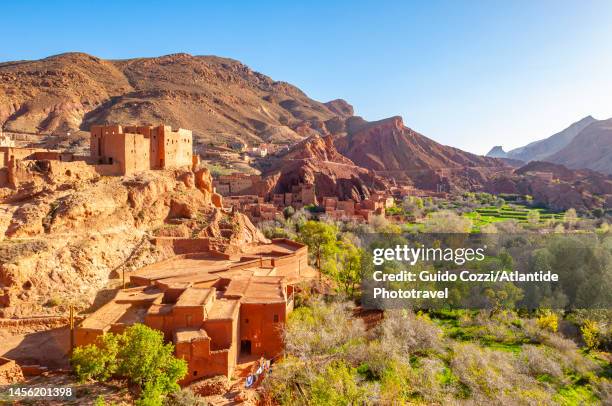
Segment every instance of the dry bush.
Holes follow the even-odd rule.
[[[597,386],[596,392],[603,405],[612,405],[612,381],[608,380],[604,380],[602,379]]]
[[[521,373],[516,368],[516,359],[509,353],[482,348],[470,343],[463,343],[452,346],[454,355],[451,361],[451,367],[453,372],[463,384],[469,388],[471,400],[478,404],[488,404],[495,402],[502,404],[551,404],[550,394],[540,388],[537,381],[529,376]]]
[[[518,337],[519,329],[511,324],[519,320],[515,313],[508,311],[503,311],[498,313],[491,317],[485,311],[481,311],[474,316],[464,315],[460,318],[459,323],[461,327],[477,327],[473,332],[474,337],[482,339],[487,339],[498,342],[515,342]]]
[[[555,378],[560,379],[563,377],[562,367],[553,355],[553,351],[549,348],[543,348],[533,345],[524,345],[519,357],[520,361],[520,366],[523,372],[535,378],[543,374],[547,374]]]
[[[592,360],[584,356],[579,353],[577,344],[572,340],[564,338],[560,334],[551,332],[544,329],[537,325],[537,321],[529,318],[523,325],[525,333],[532,341],[540,343],[555,350],[551,352],[556,358],[557,362],[561,364],[562,368],[574,371],[580,374],[586,374],[598,370],[597,364]]]
[[[445,370],[445,365],[440,359],[432,358],[424,358],[419,361],[418,367],[412,369],[408,377],[408,382],[413,396],[416,395],[428,404],[450,404],[453,400],[454,395],[457,391],[456,385],[446,384],[441,381]]]
[[[310,359],[314,357],[336,353],[342,346],[353,341],[357,341],[365,336],[365,327],[361,319],[353,319],[352,314],[353,305],[348,302],[341,302],[325,303],[319,299],[313,299],[308,306],[298,308],[292,313],[284,333],[285,348],[287,353],[303,359]]]
[[[375,334],[380,338],[381,344],[384,349],[389,356],[393,356],[397,355],[408,356],[413,353],[423,353],[442,350],[441,340],[442,334],[442,330],[432,322],[426,318],[421,316],[416,316],[412,311],[404,310],[387,310],[383,321],[377,328]]]

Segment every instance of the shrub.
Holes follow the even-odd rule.
[[[465,217],[460,216],[451,211],[432,212],[425,222],[425,231],[429,233],[468,233],[472,228],[472,221]]]
[[[470,343],[464,343],[453,346],[453,352],[454,356],[451,361],[451,367],[453,372],[458,378],[469,390],[472,400],[477,404],[488,404],[492,401],[501,404],[551,404],[550,395],[539,388],[536,380],[519,372],[515,366],[515,360],[511,354],[479,347]]]
[[[352,319],[352,305],[348,303],[341,303],[335,302],[327,304],[320,300],[315,299],[306,306],[296,309],[290,316],[284,332],[284,338],[286,352],[302,359],[308,359],[320,355],[326,355],[336,352],[346,343],[363,337],[365,333],[365,328],[361,319]]]
[[[551,332],[557,332],[558,328],[558,316],[554,313],[550,311],[545,311],[537,318],[537,323],[538,327]]]
[[[600,330],[598,324],[594,321],[586,319],[584,323],[580,330],[584,341],[586,346],[589,350],[593,350],[598,348],[600,344]]]
[[[91,345],[76,348],[71,359],[75,373],[81,381],[91,379],[104,381],[113,376],[127,378],[130,383],[138,385],[142,390],[142,394],[136,404],[151,405],[160,405],[165,395],[180,389],[177,383],[187,372],[187,364],[185,360],[174,357],[174,346],[170,344],[165,344],[162,332],[150,328],[142,324],[136,324],[126,329],[124,333],[120,334],[107,333],[99,339],[97,345]]]
[[[366,389],[366,386],[361,383],[355,368],[350,367],[343,362],[339,361],[329,364],[322,374],[318,375],[312,380],[310,390],[309,403],[313,405],[351,405],[368,404],[368,396],[374,395],[373,391]]]
[[[441,348],[441,341],[442,331],[434,323],[422,316],[417,316],[411,311],[403,309],[401,310],[386,310],[384,318],[382,322],[377,328],[376,332],[381,341],[381,345],[390,357],[400,354],[404,356],[408,356],[413,353],[424,353],[430,351],[439,351]]]
[[[550,349],[540,347],[533,345],[524,345],[520,355],[520,359],[524,373],[536,378],[541,375],[546,374],[552,377],[559,379],[563,377],[563,372],[560,364],[555,359]]]

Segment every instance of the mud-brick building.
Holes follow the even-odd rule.
[[[107,126],[91,126],[90,131],[90,156],[95,164],[109,166],[106,172],[110,175],[127,175],[137,172],[152,169],[165,169],[192,165],[193,159],[192,131],[184,129],[173,130],[170,126],[161,125],[157,126],[131,126],[109,125]]]
[[[243,254],[228,255],[207,247],[207,239],[179,239],[168,238],[155,241],[161,250],[172,249],[178,255],[138,270],[130,276],[130,283],[136,287],[119,291],[115,298],[85,319],[76,329],[75,341],[78,346],[94,343],[97,337],[107,332],[120,332],[133,323],[143,323],[163,332],[166,340],[174,343],[176,355],[188,361],[188,374],[181,383],[187,383],[196,379],[218,375],[231,376],[241,357],[258,356],[270,358],[278,355],[283,349],[282,329],[293,306],[293,295],[297,285],[305,281],[317,278],[317,272],[307,265],[307,246],[289,240],[277,239],[268,244],[260,244],[243,248]]]

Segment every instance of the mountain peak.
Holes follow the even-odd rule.
[[[507,157],[507,153],[504,151],[502,146],[495,146],[485,155],[488,157],[499,158],[503,158]]]

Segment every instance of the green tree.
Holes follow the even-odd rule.
[[[75,348],[71,361],[76,375],[82,381],[91,379],[100,381],[104,381],[113,376],[125,378],[131,383],[138,385],[142,390],[142,394],[135,404],[142,405],[161,405],[165,396],[180,389],[177,382],[187,374],[187,364],[185,360],[174,357],[174,347],[172,343],[164,344],[164,337],[162,332],[150,328],[142,324],[136,324],[126,329],[124,333],[120,334],[107,333],[98,339],[97,345],[90,345]]]
[[[338,248],[336,259],[336,280],[340,286],[342,286],[346,295],[352,298],[354,295],[355,285],[360,282],[362,269],[361,265],[362,257],[362,251],[352,243],[343,241],[339,241],[337,244]]]
[[[322,222],[310,220],[303,224],[299,231],[298,240],[308,246],[312,254],[314,254],[316,259],[317,267],[320,271],[322,261],[330,258],[336,252],[336,237],[337,231],[334,226]]]

